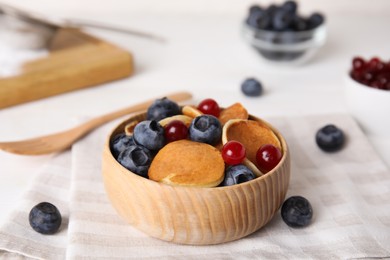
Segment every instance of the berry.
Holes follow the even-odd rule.
[[[325,19],[324,15],[318,13],[314,13],[310,15],[307,19],[303,17],[298,14],[298,5],[296,1],[286,1],[279,6],[274,4],[269,5],[268,8],[259,6],[260,5],[254,5],[250,7],[246,21],[248,25],[256,29],[274,31],[280,32],[295,31],[303,31],[307,30],[314,29],[324,23]]]
[[[249,10],[249,14],[258,13],[263,11],[261,7],[258,5],[254,5],[250,6]]]
[[[282,157],[282,154],[279,148],[275,147],[275,146],[270,144],[266,144],[266,145],[261,146],[258,150],[256,154],[256,159],[257,165],[262,172],[265,173],[269,172],[271,170],[278,164]]]
[[[272,21],[273,29],[277,31],[282,31],[287,29],[288,28],[289,28],[292,23],[294,18],[294,14],[286,10],[282,9],[278,9],[275,13]]]
[[[296,2],[294,1],[287,1],[283,3],[281,7],[284,10],[288,11],[290,13],[295,14],[297,10],[297,6],[298,7]]]
[[[150,151],[144,147],[136,145],[131,145],[133,146],[128,147],[123,151],[119,154],[118,159],[117,159],[119,163],[127,169],[134,173],[143,177],[147,177],[148,170],[150,166],[152,160],[152,156]]]
[[[323,15],[319,13],[313,13],[308,19],[309,29],[313,29],[319,26],[323,23],[325,19]]]
[[[198,106],[198,110],[205,114],[212,115],[218,118],[220,114],[220,108],[218,104],[215,100],[211,99],[206,99],[202,101],[201,101]]]
[[[217,118],[211,115],[202,115],[193,119],[189,128],[189,136],[192,141],[200,142],[205,143],[212,145],[216,144],[221,140],[222,132],[222,128],[221,124]]]
[[[352,64],[353,70],[362,70],[365,66],[366,65],[364,59],[360,57],[355,57],[354,59],[353,57]]]
[[[60,213],[56,206],[48,202],[41,202],[32,208],[29,214],[29,222],[31,227],[37,232],[43,234],[53,234],[58,231],[62,221],[62,218]]]
[[[263,90],[262,84],[257,80],[254,78],[247,78],[241,85],[241,89],[243,93],[247,96],[256,97],[254,96],[259,96],[262,94]]]
[[[231,165],[237,165],[242,163],[246,155],[246,151],[244,147],[240,142],[236,141],[229,141],[223,146],[222,151],[222,156],[226,164]]]
[[[134,133],[133,135],[134,141],[138,144],[143,146],[150,150],[158,150],[162,148],[165,144],[164,129],[159,123],[153,120],[146,120],[137,124],[134,129]]]
[[[293,20],[290,26],[295,31],[304,31],[308,29],[308,24],[305,19],[296,15],[293,18]]]
[[[384,89],[384,90],[388,89],[388,82],[390,82],[390,62],[383,62],[380,58],[376,57],[371,58],[366,62],[363,58],[359,57],[354,57],[352,61],[352,69],[350,74],[352,78],[360,83],[370,87],[380,89]]]
[[[115,158],[117,158],[120,153],[121,152],[125,149],[131,145],[135,144],[132,136],[129,136],[124,133],[120,133],[120,134],[115,135],[113,139],[111,140],[110,144],[111,150]]]
[[[163,99],[158,99],[154,101],[152,105],[148,108],[147,113],[147,120],[152,120],[159,121],[167,117],[176,115],[181,113],[179,112],[181,112],[180,108],[177,103],[174,102],[167,98],[161,98]]]
[[[313,210],[311,205],[309,201],[305,198],[301,196],[292,196],[285,201],[282,206],[281,211],[281,215],[283,220],[288,226],[293,227],[303,227],[308,225],[311,221],[313,214]]]
[[[332,152],[337,151],[341,149],[344,143],[345,139],[343,131],[334,125],[332,124],[328,124],[318,130],[315,137],[317,145],[324,151],[327,152]]]
[[[255,179],[256,177],[252,171],[247,167],[245,165],[239,164],[240,165],[230,166],[228,167],[225,172],[225,176],[223,182],[222,181],[222,186],[229,186],[242,183],[245,182]]]
[[[166,125],[164,129],[165,129],[164,135],[167,142],[171,142],[183,139],[186,139],[188,135],[188,129],[187,127],[183,122],[178,120],[174,120]]]
[[[374,57],[370,59],[368,63],[368,67],[372,70],[373,70],[377,71],[382,69],[384,68],[384,64],[382,63],[378,57]]]

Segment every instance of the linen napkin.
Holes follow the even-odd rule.
[[[101,127],[74,145],[70,151],[56,156],[41,174],[37,175],[37,180],[31,187],[21,205],[11,216],[9,221],[0,230],[0,247],[3,251],[1,256],[21,255],[25,257],[49,259],[114,259],[254,259],[377,259],[390,257],[390,171],[379,157],[355,122],[347,115],[336,114],[332,115],[268,118],[268,121],[278,128],[285,137],[291,152],[292,171],[290,184],[287,196],[298,195],[306,197],[312,204],[314,216],[311,224],[304,228],[295,229],[287,226],[280,217],[280,210],[267,225],[258,231],[242,239],[224,244],[208,246],[194,246],[174,244],[149,237],[126,223],[116,214],[105,193],[102,181],[100,164],[103,144],[108,133],[115,123]],[[56,235],[44,236],[32,231],[28,224],[28,212],[33,205],[41,200],[49,200],[57,204],[66,221]],[[334,153],[323,153],[314,142],[315,132],[321,127],[330,123],[335,124],[345,131],[347,143],[341,151]],[[56,194],[57,189],[61,191],[62,195]]]

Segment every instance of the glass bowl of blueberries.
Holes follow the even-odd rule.
[[[290,65],[295,65],[302,64],[310,59],[324,44],[326,40],[326,32],[325,17],[322,13],[315,12],[306,17],[298,13],[298,4],[294,1],[287,1],[279,5],[273,4],[266,7],[258,5],[252,5],[249,9],[249,11],[242,28],[242,33],[244,40],[257,51],[264,60],[275,64]]]

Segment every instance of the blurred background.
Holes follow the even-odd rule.
[[[266,0],[257,1],[251,0],[229,0],[225,1],[219,0],[168,0],[164,1],[152,0],[113,0],[109,1],[81,0],[54,1],[50,0],[3,0],[1,2],[21,7],[25,7],[37,11],[57,15],[65,15],[71,17],[75,17],[82,18],[84,15],[89,17],[98,16],[103,16],[109,13],[114,13],[119,16],[123,15],[125,16],[141,12],[150,14],[157,13],[197,13],[201,14],[214,13],[226,14],[241,13],[246,11],[247,7],[254,3],[267,4],[284,2],[279,0],[272,1]],[[373,1],[367,0],[339,0],[335,1],[323,0],[298,0],[302,12],[308,12],[314,9],[319,9],[324,10],[329,14],[349,14],[354,13],[357,15],[379,15],[384,14],[390,15],[390,1],[386,0],[377,0]]]

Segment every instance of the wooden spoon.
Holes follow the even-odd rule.
[[[70,147],[73,143],[97,127],[115,119],[135,112],[139,112],[147,109],[156,99],[155,98],[135,105],[97,117],[71,129],[57,133],[21,141],[7,142],[0,142],[0,149],[12,153],[24,155],[37,155],[46,154],[63,150]],[[178,102],[187,100],[193,97],[189,92],[177,92],[165,96],[173,101]]]

